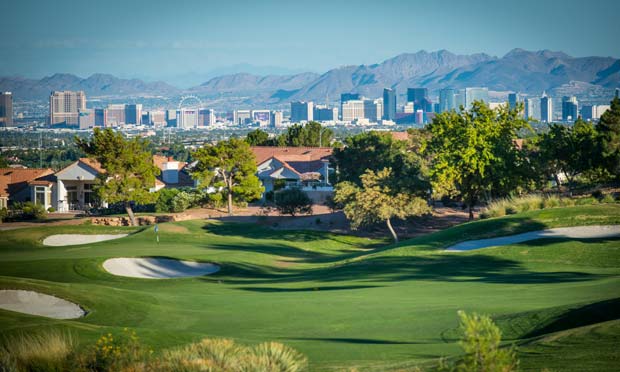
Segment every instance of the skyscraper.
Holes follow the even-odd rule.
[[[199,119],[198,109],[184,108],[177,110],[177,128],[188,129],[196,128],[198,125],[198,117]]]
[[[273,127],[278,127],[282,126],[283,116],[283,112],[281,111],[272,111],[271,113],[271,117],[270,126]]]
[[[12,92],[0,92],[0,127],[7,127],[13,125],[13,107]]]
[[[473,106],[474,101],[482,101],[488,103],[489,101],[488,88],[484,87],[474,87],[470,88],[465,88],[464,94],[465,102],[465,109],[470,110]]]
[[[396,95],[394,90],[389,88],[385,88],[383,92],[383,119],[386,120],[394,121],[396,117]]]
[[[446,88],[440,90],[439,95],[439,112],[445,112],[458,109],[458,106],[456,104],[456,100],[457,90],[452,88]]]
[[[508,94],[508,100],[509,108],[512,110],[516,108],[518,102],[519,103],[521,100],[521,98],[519,93],[514,93],[514,92]]]
[[[79,122],[79,110],[86,110],[86,97],[84,91],[54,91],[50,93],[49,114],[49,123],[51,126],[58,125],[77,126]]]
[[[199,115],[198,126],[207,126],[214,125],[216,122],[215,115],[215,111],[212,109],[200,109],[199,111]]]
[[[373,100],[363,100],[364,112],[364,118],[368,119],[370,123],[371,122],[378,122],[383,116],[383,99],[377,99]]]
[[[569,96],[564,96],[562,100],[562,121],[566,122],[575,121],[578,117],[578,102],[576,96],[567,97]]]
[[[312,121],[313,119],[313,106],[314,106],[313,102],[297,101],[291,103],[291,122]]]
[[[349,122],[365,117],[364,115],[365,109],[365,105],[363,100],[348,100],[341,103],[341,120]]]
[[[341,104],[350,100],[359,100],[360,98],[360,94],[356,93],[342,93],[341,96]]]
[[[108,104],[107,110],[106,127],[116,127],[124,125],[126,122],[126,113],[127,113],[126,109],[125,104]]]
[[[142,121],[142,105],[140,104],[128,104],[126,105],[125,106],[125,123],[127,124],[131,124],[140,125]]]
[[[407,102],[413,102],[414,104],[415,110],[421,109],[422,110],[427,110],[428,92],[428,88],[407,88]]]
[[[542,96],[540,99],[540,103],[541,121],[546,123],[550,123],[553,122],[553,106],[551,97],[547,96],[546,92],[543,92]]]
[[[338,119],[338,108],[332,108],[325,105],[315,105],[313,111],[313,120],[321,122],[329,121],[333,121]]]
[[[525,109],[524,116],[525,119],[541,120],[541,113],[540,98],[528,98],[524,100]]]

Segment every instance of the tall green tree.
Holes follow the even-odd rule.
[[[289,127],[286,132],[280,135],[277,140],[278,146],[303,147],[310,147],[329,146],[333,138],[334,134],[332,130],[322,126],[319,122],[311,121],[304,125],[296,124]]]
[[[620,179],[620,99],[618,96],[618,91],[611,103],[610,109],[601,116],[596,128],[600,138],[602,153],[602,165],[611,175],[617,179]]]
[[[232,138],[225,141],[221,141],[214,145],[208,145],[197,150],[194,154],[194,159],[198,161],[193,175],[203,187],[209,187],[222,188],[227,197],[227,204],[229,216],[233,214],[233,202],[244,203],[258,199],[261,195],[264,189],[256,175],[257,171],[256,159],[247,142],[240,139]]]
[[[334,201],[344,204],[344,212],[353,229],[381,222],[385,222],[395,242],[398,242],[398,237],[391,223],[391,219],[396,218],[402,219],[412,216],[418,216],[431,212],[430,208],[425,200],[412,194],[396,191],[391,186],[393,177],[391,168],[385,168],[377,172],[368,169],[360,178],[363,186],[360,187],[351,182],[341,182],[336,187]]]
[[[99,175],[95,189],[100,199],[110,203],[123,203],[132,225],[135,225],[135,218],[132,207],[133,202],[140,204],[156,202],[157,195],[149,191],[155,184],[155,178],[161,172],[153,163],[151,153],[147,151],[148,143],[140,138],[126,139],[120,133],[107,129],[101,130],[95,127],[93,136],[90,141],[76,138],[77,145],[90,157],[98,161],[106,172]]]
[[[425,179],[426,170],[425,159],[421,157],[417,141],[406,141],[394,140],[390,133],[371,131],[346,138],[344,147],[334,149],[334,156],[338,171],[337,177],[339,182],[346,181],[361,186],[361,177],[367,170],[378,171],[385,168],[392,168],[391,189],[423,195],[430,186]],[[414,137],[419,139],[419,135]]]
[[[446,112],[436,115],[432,123],[427,126],[432,136],[427,145],[426,150],[431,157],[430,175],[434,193],[440,195],[460,196],[468,208],[470,221],[473,217],[473,208],[483,196],[495,192],[496,194],[507,193],[517,188],[521,181],[514,174],[526,174],[522,169],[527,164],[524,154],[519,148],[516,142],[518,130],[529,127],[519,114],[520,107],[510,110],[507,106],[494,111],[483,102],[478,101],[473,104],[472,109],[458,113],[454,111]]]
[[[274,146],[274,140],[270,139],[268,133],[260,129],[255,129],[247,134],[246,138],[246,142],[251,146]]]

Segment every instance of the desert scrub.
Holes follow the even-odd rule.
[[[119,371],[141,371],[148,370],[146,367],[152,357],[153,350],[142,344],[134,331],[125,328],[121,334],[116,336],[110,333],[101,336],[94,345],[88,348],[76,357],[75,370],[96,372]]]
[[[29,335],[23,334],[5,338],[0,349],[0,371],[23,372],[39,371],[44,372],[57,372],[70,370],[69,361],[75,349],[75,343],[73,337],[69,334],[54,330]]]

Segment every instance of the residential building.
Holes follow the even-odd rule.
[[[474,101],[482,101],[488,103],[489,99],[488,88],[484,87],[472,87],[468,88],[465,88],[464,93],[464,97],[465,101],[464,105],[465,109],[470,110],[473,106]]]
[[[553,105],[552,98],[548,96],[544,91],[540,100],[541,122],[549,123],[553,122]]]
[[[46,178],[54,173],[52,169],[47,168],[43,169],[31,168],[0,168],[0,209],[7,208],[11,204],[15,202],[21,202],[32,201],[44,205],[49,205],[48,201],[51,201],[51,190],[43,188],[35,188],[30,184],[36,181],[40,183],[46,182]]]
[[[13,126],[13,98],[11,92],[0,92],[0,127],[8,127]]]
[[[327,147],[251,147],[257,161],[257,175],[264,187],[266,193],[284,188],[299,188],[306,192],[315,202],[324,202],[328,196],[333,195],[333,188],[330,182],[330,173],[333,169],[328,166],[334,149]]]
[[[313,121],[313,106],[314,106],[313,102],[298,101],[294,102],[291,102],[291,122],[295,123],[296,122],[309,121]]]
[[[59,125],[74,126],[78,126],[79,114],[79,110],[86,110],[86,97],[84,91],[52,91],[49,100],[49,124],[52,126]]]
[[[564,96],[562,99],[562,122],[571,122],[575,121],[578,117],[578,102],[576,96]]]
[[[385,120],[394,121],[396,118],[396,108],[397,104],[396,99],[396,94],[394,90],[386,87],[383,91],[383,119]]]

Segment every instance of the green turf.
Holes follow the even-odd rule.
[[[202,337],[231,337],[244,344],[270,340],[287,343],[309,356],[311,370],[326,370],[341,367],[375,370],[434,364],[437,357],[459,355],[456,311],[460,309],[493,315],[508,340],[518,343],[524,370],[616,370],[619,352],[609,347],[601,357],[596,345],[609,345],[618,340],[618,299],[620,295],[620,239],[572,240],[542,240],[464,253],[445,253],[442,249],[458,241],[510,234],[549,227],[594,224],[620,224],[620,205],[599,205],[544,210],[469,223],[394,245],[379,240],[308,231],[277,231],[255,225],[193,221],[160,225],[161,244],[156,244],[153,229],[117,228],[90,226],[44,227],[0,232],[0,288],[28,288],[64,297],[82,305],[90,312],[85,318],[71,321],[52,320],[0,310],[0,332],[8,333],[60,326],[75,331],[85,343],[91,342],[102,333],[127,327],[134,328],[145,342],[159,349],[196,340]],[[169,280],[152,280],[115,277],[104,271],[101,265],[106,258],[121,256],[161,256],[218,262],[223,270],[211,276]],[[133,233],[129,237],[95,244],[65,247],[45,247],[40,244],[45,236],[61,233],[111,233],[120,231]],[[564,356],[582,359],[562,364]]]

